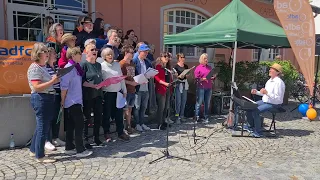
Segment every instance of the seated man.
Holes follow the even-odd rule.
[[[279,77],[282,73],[282,66],[276,63],[270,67],[269,73],[270,79],[266,82],[265,87],[258,91],[256,89],[252,89],[251,93],[255,95],[258,95],[263,96],[261,101],[257,101],[258,107],[258,108],[252,111],[247,111],[247,116],[248,126],[245,127],[245,129],[251,132],[252,132],[252,136],[258,138],[262,136],[262,122],[260,116],[260,114],[274,108],[280,107],[283,102],[284,95],[285,89],[285,85],[281,78]]]

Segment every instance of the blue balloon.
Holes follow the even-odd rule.
[[[306,113],[309,108],[309,105],[307,104],[300,104],[298,108],[298,111],[303,115],[301,116],[306,117]]]

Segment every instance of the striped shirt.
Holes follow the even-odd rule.
[[[54,63],[54,68],[53,68],[48,64],[46,64],[46,68],[47,70],[51,76],[51,77],[57,73],[56,71],[58,68],[58,67],[57,63]],[[60,89],[60,82],[57,83],[53,85],[54,89]]]

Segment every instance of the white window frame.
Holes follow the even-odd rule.
[[[208,18],[203,15],[199,13],[198,12],[183,8],[178,8],[180,9],[173,9],[171,10],[169,9],[164,12],[168,12],[173,11],[173,22],[163,22],[163,25],[169,25],[173,26],[173,32],[171,33],[175,34],[177,33],[176,31],[177,27],[191,28],[196,26],[199,25],[198,22],[198,15],[206,19],[203,22],[208,19]],[[183,11],[193,13],[195,14],[195,25],[188,24],[176,23],[176,19],[177,17],[176,12],[178,11]],[[186,57],[189,58],[194,58],[200,56],[199,52],[199,48],[198,47],[194,47],[193,49],[194,53],[193,51],[194,56],[188,56],[186,53]],[[177,52],[177,46],[173,46],[172,48],[172,52],[173,56],[176,56]],[[184,17],[186,18],[186,12]],[[182,17],[181,14],[180,17]],[[165,46],[164,49],[166,49]],[[163,35],[164,37],[164,32]]]
[[[281,52],[284,52],[279,48],[270,48],[269,51],[269,59],[260,59],[260,61],[263,60],[261,61],[266,60],[274,60],[277,55],[282,55]],[[255,58],[255,54],[258,54],[259,57],[259,50],[261,49],[253,49],[252,52],[252,60],[254,61],[258,61],[258,58],[260,57]]]
[[[172,9],[188,11],[198,14],[208,19],[214,15],[212,14],[206,10],[197,6],[189,4],[169,4],[171,5],[167,5],[160,8],[160,46],[160,51],[164,51],[165,48],[163,43],[164,31],[164,15],[165,11],[170,11],[170,9]],[[188,61],[190,62],[193,61],[198,61],[198,57],[191,57],[186,56]],[[173,51],[173,55],[175,58],[175,53],[176,48],[174,48]],[[181,25],[185,26],[188,24],[183,24]],[[174,27],[174,32],[176,31]],[[193,26],[191,25],[191,27],[195,27]],[[174,57],[173,59],[175,59]],[[174,20],[175,22],[175,19]],[[190,60],[192,61],[189,61]]]

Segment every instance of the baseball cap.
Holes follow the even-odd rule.
[[[138,50],[139,51],[149,51],[150,49],[148,45],[144,44],[140,45],[140,46]]]

